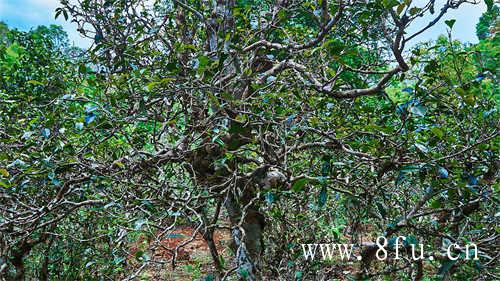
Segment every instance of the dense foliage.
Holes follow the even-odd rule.
[[[492,0],[486,0],[487,10],[481,17],[476,27],[476,33],[479,39],[485,39],[493,34],[494,35],[497,31],[498,25],[497,23],[500,11],[498,6],[494,4]]]
[[[172,271],[187,243],[168,249],[160,241],[173,237],[178,226],[188,226],[208,244],[213,264],[190,279],[221,280],[498,280],[499,234],[498,156],[499,94],[497,71],[498,45],[497,27],[498,7],[491,2],[477,29],[479,44],[471,45],[453,40],[454,20],[446,21],[448,35],[431,42],[405,48],[452,9],[461,9],[474,1],[450,0],[444,2],[399,0],[365,1],[290,0],[144,1],[62,1],[55,14],[78,23],[80,33],[94,41],[89,51],[68,46],[67,37],[60,27],[50,26],[23,32],[0,25],[0,280],[159,280],[150,271]],[[361,260],[304,260],[301,243],[352,243]],[[395,237],[406,236],[405,249],[418,242],[425,244],[426,260],[393,259]],[[451,243],[477,243],[479,260],[465,260],[465,248],[455,249],[462,259],[452,261],[444,254]],[[222,254],[214,241],[214,232],[228,230],[232,238],[229,254]],[[391,258],[377,262],[375,241],[379,235],[388,238]],[[426,15],[436,19],[412,34],[407,31],[416,18]],[[162,260],[155,255],[159,249],[172,253]],[[162,276],[166,281],[180,278]]]

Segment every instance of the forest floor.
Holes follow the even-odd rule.
[[[187,226],[178,226],[166,234],[161,235],[157,235],[163,239],[158,238],[147,241],[140,239],[130,246],[129,266],[136,270],[143,264],[137,260],[137,253],[143,249],[155,249],[147,251],[151,262],[148,265],[134,280],[175,281],[195,281],[216,280],[206,277],[215,271],[209,248],[201,234],[197,233],[193,227]],[[359,266],[359,261],[354,260],[350,261],[344,261],[336,257],[323,265],[324,274],[337,280],[346,281],[358,274]],[[231,235],[229,229],[219,229],[214,232],[214,240],[218,253],[221,258],[221,263],[225,269],[233,267],[233,255],[230,248],[231,240]],[[358,231],[362,234],[361,240],[369,242],[376,241],[376,234],[372,226],[363,225]],[[177,252],[175,267],[172,266],[172,257],[175,249],[181,245]],[[356,249],[353,254],[359,256],[359,249]],[[381,263],[374,261],[374,267],[377,267]],[[349,239],[351,235],[345,234],[345,238]]]
[[[160,240],[148,242],[150,248],[156,249],[149,253],[151,258],[151,262],[139,276],[136,280],[178,281],[205,280],[207,273],[214,272],[214,267],[209,248],[207,244],[199,233],[195,233],[195,229],[189,226],[178,226],[174,230],[170,231],[166,237]],[[219,255],[222,261],[232,261],[230,257],[231,253],[230,247],[231,237],[229,230],[225,229],[219,229],[214,232],[214,240]],[[133,259],[136,253],[139,249],[144,241],[140,241],[131,247],[131,258]],[[177,253],[175,267],[172,267],[172,260],[173,250],[182,244]]]

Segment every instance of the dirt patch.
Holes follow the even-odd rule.
[[[143,236],[130,246],[129,259],[130,263],[127,263],[133,268],[138,268],[142,263],[137,260],[138,256],[147,253],[151,259],[151,262],[135,280],[157,280],[161,281],[166,280],[193,280],[201,278],[202,281],[209,274],[215,270],[209,248],[201,234],[196,232],[194,228],[189,226],[177,226],[172,230],[162,235],[158,232],[156,238],[146,240]],[[223,261],[227,261],[232,260],[230,250],[231,236],[229,230],[225,229],[219,229],[214,232],[214,241],[218,253]],[[172,260],[177,247],[175,267],[172,267]]]
[[[171,259],[176,248],[178,247],[177,261],[188,261],[200,256],[211,256],[209,248],[203,237],[199,233],[195,233],[195,229],[188,226],[181,226],[167,234],[165,238],[160,241],[156,251],[154,253],[154,257],[165,260],[169,260]],[[231,240],[229,231],[219,230],[214,232],[214,241],[219,254],[224,254]]]

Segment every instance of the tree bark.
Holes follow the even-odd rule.
[[[50,264],[50,250],[54,240],[54,237],[47,242],[47,248],[45,251],[43,262],[40,271],[40,277],[39,275],[40,281],[47,281],[49,280],[48,275],[49,277],[49,270],[48,268]]]
[[[233,249],[236,254],[236,261],[238,274],[241,280],[253,281],[254,280],[261,280],[260,275],[260,269],[261,255],[263,251],[263,235],[265,223],[264,216],[258,210],[258,206],[254,203],[247,200],[250,196],[254,194],[253,190],[245,190],[243,198],[239,203],[232,190],[228,194],[225,203],[225,207],[228,212],[231,223],[232,229]]]

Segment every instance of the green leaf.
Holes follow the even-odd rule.
[[[440,166],[438,169],[438,176],[439,174],[440,178],[445,179],[449,177],[449,173],[447,169],[443,167]]]
[[[436,209],[442,208],[441,207],[441,202],[438,200],[434,200],[431,204],[431,208]]]
[[[225,147],[225,144],[222,139],[221,139],[217,136],[215,136],[212,140],[213,142],[218,144],[223,147],[224,145]]]
[[[51,132],[49,128],[44,128],[41,133],[44,138],[49,138],[51,134]]]
[[[17,62],[20,55],[20,51],[22,48],[21,46],[14,42],[14,43],[10,45],[6,50],[5,48],[5,52],[7,56],[7,60],[11,63],[13,63]]]
[[[11,185],[7,182],[9,181],[0,180],[0,187],[7,188],[11,187],[9,186]]]
[[[54,11],[56,11],[54,19],[57,19],[61,13],[62,11],[62,9],[60,8],[58,8]]]
[[[405,246],[416,245],[418,244],[418,241],[416,237],[412,235],[408,235],[407,237],[406,235],[406,238],[404,242]]]
[[[146,225],[147,221],[144,219],[139,219],[135,222],[134,229],[136,230],[140,230],[145,223]]]
[[[431,127],[431,132],[437,137],[440,139],[442,139],[444,137],[444,133],[441,129],[437,127],[433,127],[432,129]]]
[[[6,169],[2,168],[1,170],[0,168],[0,174],[4,176],[5,177],[9,177],[10,174],[9,173]]]
[[[328,198],[327,189],[325,185],[321,187],[322,188],[318,197],[318,205],[319,207],[323,207],[326,203]]]
[[[272,204],[274,201],[274,196],[272,192],[267,192],[265,195],[265,199],[268,204]]]
[[[175,81],[175,79],[170,77],[164,77],[166,78],[162,78],[160,81],[160,83],[165,84],[169,83],[170,82]]]
[[[43,86],[44,84],[44,83],[34,80],[30,80],[26,83],[34,85],[38,85]]]
[[[121,161],[117,160],[113,162],[113,165],[121,169],[125,168],[125,166]]]
[[[410,10],[410,15],[412,16],[420,12],[421,12],[422,9],[417,7],[412,7]]]
[[[198,66],[199,70],[203,71],[208,64],[209,64],[210,60],[207,56],[202,55],[202,56],[197,57],[199,64]]]
[[[228,133],[238,133],[243,134],[249,132],[251,129],[248,127],[246,127],[242,126],[242,124],[234,122],[231,125],[231,126],[228,131],[230,132]]]
[[[404,3],[402,4],[400,4],[397,8],[396,12],[399,16],[400,15],[406,6]]]
[[[447,260],[443,262],[438,272],[438,275],[443,275],[449,271],[453,265],[457,263],[458,260]]]
[[[226,262],[224,257],[222,256],[224,255],[220,255],[220,263],[224,269],[225,265],[226,267]]]
[[[302,178],[297,180],[292,184],[292,189],[294,192],[298,192],[310,181],[306,178]]]
[[[135,254],[135,258],[138,259],[139,259],[143,256],[145,252],[141,250],[138,250]]]
[[[151,82],[147,84],[147,91],[150,92],[152,91],[157,84],[159,84],[159,82]]]
[[[409,165],[401,168],[397,177],[395,181],[395,185],[398,186],[402,183],[403,183],[406,178],[407,174],[415,172],[417,172],[420,170],[420,166],[416,165]]]
[[[178,71],[179,68],[177,67],[176,63],[170,62],[172,63],[168,63],[166,66],[166,69],[169,71],[174,72]]]
[[[250,275],[247,269],[243,268],[242,267],[239,271],[240,275],[245,278],[248,278]]]
[[[419,150],[424,153],[428,153],[429,152],[428,148],[424,145],[419,143],[415,143],[415,147]]]
[[[303,276],[303,272],[301,271],[296,271],[295,274],[295,280],[298,280],[296,281],[302,280]]]
[[[286,9],[280,9],[277,15],[280,21],[282,21],[286,19]]]
[[[114,265],[119,265],[123,263],[126,259],[125,257],[115,257],[113,261]]]
[[[399,5],[399,2],[396,0],[382,0],[382,5],[383,3],[384,8],[389,9],[398,5]]]
[[[485,0],[485,2],[487,6],[487,11],[489,12],[493,9],[494,5],[494,1],[492,0]]]
[[[421,117],[425,116],[425,114],[427,110],[424,106],[419,104],[420,105],[412,106],[410,109],[411,113],[412,113],[417,116]]]
[[[475,105],[475,99],[473,95],[467,95],[464,97],[464,101],[467,105],[471,106]]]
[[[460,88],[456,88],[455,91],[455,92],[461,96],[462,97],[466,96],[467,95],[466,91],[462,88],[458,87]]]
[[[386,211],[384,207],[381,203],[376,203],[377,207],[377,208],[383,219],[387,218],[386,217]]]
[[[452,29],[456,21],[455,19],[451,19],[449,20],[445,20],[445,24],[451,29]]]

